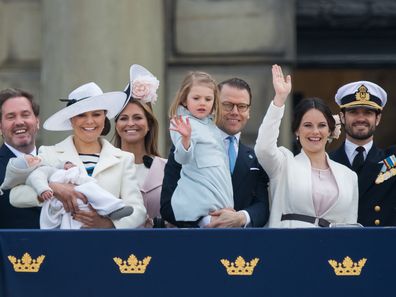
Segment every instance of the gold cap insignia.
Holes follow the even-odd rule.
[[[369,89],[363,85],[362,85],[358,88],[358,92],[355,93],[355,96],[356,100],[361,101],[369,101],[370,99],[370,94],[366,91]]]
[[[40,268],[40,266],[43,262],[45,258],[45,255],[38,256],[37,259],[32,259],[32,258],[29,253],[25,253],[22,257],[21,259],[17,259],[15,256],[9,255],[8,258],[9,260],[12,264],[15,272],[38,272]]]
[[[226,259],[221,259],[220,261],[224,266],[226,269],[228,275],[252,275],[255,267],[259,261],[259,258],[255,258],[253,259],[249,262],[245,262],[244,258],[240,256],[238,256],[235,262],[236,263],[230,261]]]
[[[333,260],[328,260],[329,264],[333,267],[334,271],[337,276],[359,276],[361,273],[361,271],[365,264],[367,260],[366,258],[363,258],[358,261],[358,263],[352,261],[352,259],[348,256],[346,257],[345,257],[342,263],[338,263],[337,261]]]
[[[149,256],[146,257],[142,260],[138,260],[135,255],[131,254],[128,258],[127,261],[120,259],[122,258],[115,257],[113,258],[114,262],[118,265],[121,273],[128,274],[144,274],[149,263],[150,263],[151,257]]]

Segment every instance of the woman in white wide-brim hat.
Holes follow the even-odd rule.
[[[157,99],[157,90],[159,86],[159,82],[155,76],[142,66],[134,63],[130,68],[130,79],[125,91],[128,99],[122,111],[115,118],[115,124],[114,145],[123,150],[134,154],[137,171],[138,183],[143,196],[144,204],[147,210],[147,218],[145,223],[145,227],[154,227],[161,226],[160,213],[160,198],[164,173],[164,168],[167,160],[160,157],[158,149],[158,143],[159,125],[151,106]]]
[[[126,101],[126,95],[122,92],[113,92],[105,93],[93,82],[83,85],[71,92],[67,99],[60,99],[67,102],[67,106],[54,114],[44,122],[44,128],[53,131],[63,131],[72,130],[73,134],[61,142],[52,146],[42,146],[39,150],[39,154],[45,163],[51,166],[56,166],[67,161],[74,163],[96,179],[99,186],[123,200],[126,206],[133,206],[133,214],[114,221],[104,216],[100,216],[91,206],[91,211],[85,211],[78,209],[77,199],[87,201],[85,196],[75,190],[72,184],[51,183],[50,186],[55,195],[63,204],[66,211],[72,213],[74,219],[82,223],[84,228],[133,228],[142,225],[146,217],[146,211],[136,178],[136,171],[133,155],[116,148],[105,139],[101,137],[109,132],[110,126],[109,120],[119,113]],[[15,187],[11,192],[10,197],[14,206],[25,207],[29,205],[41,204],[36,193],[29,187],[24,185]]]

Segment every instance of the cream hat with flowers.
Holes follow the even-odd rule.
[[[67,106],[49,117],[43,124],[44,129],[52,131],[64,131],[73,130],[70,119],[75,116],[89,111],[100,110],[105,110],[107,111],[106,115],[108,119],[111,119],[117,115],[122,109],[127,97],[124,92],[112,92],[104,93],[98,85],[93,82],[90,82],[79,87],[70,93],[67,99],[60,99],[67,102]]]
[[[137,64],[133,64],[130,68],[130,79],[128,84],[123,91],[127,94],[128,99],[132,97],[132,98],[140,100],[145,103],[149,103],[154,104],[157,100],[157,90],[159,86],[159,80],[149,71],[144,67]]]

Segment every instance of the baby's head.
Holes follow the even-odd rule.
[[[27,165],[29,166],[27,167],[32,167],[41,163],[41,158],[37,156],[34,156],[30,154],[25,154],[27,155],[24,155],[25,160]]]
[[[76,167],[76,165],[69,161],[66,161],[64,164],[64,169],[67,170],[71,168]]]

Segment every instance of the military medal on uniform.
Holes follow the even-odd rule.
[[[392,155],[386,158],[382,161],[383,165],[380,172],[375,181],[376,184],[378,184],[382,183],[392,177],[396,175],[396,167],[395,169],[396,163],[396,159],[395,155]]]

